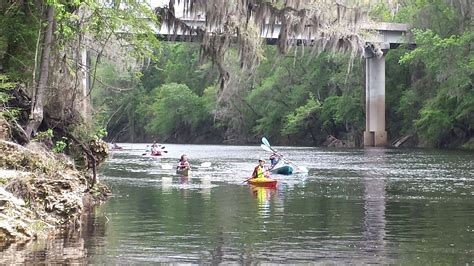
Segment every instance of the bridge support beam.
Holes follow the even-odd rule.
[[[369,146],[382,147],[387,145],[387,133],[385,129],[385,58],[381,49],[375,50],[373,46],[369,45],[365,50],[366,66],[366,129],[364,133],[364,146]]]

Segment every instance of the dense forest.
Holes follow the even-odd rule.
[[[204,54],[200,43],[152,41],[149,32],[133,39],[123,38],[135,48],[117,55],[108,45],[100,45],[91,61],[94,73],[91,92],[93,121],[90,131],[97,132],[103,127],[107,129],[109,141],[149,142],[154,141],[189,143],[254,143],[264,134],[276,144],[307,145],[323,146],[329,135],[342,140],[346,146],[361,146],[365,122],[365,92],[364,59],[359,55],[354,58],[350,54],[330,51],[315,52],[311,48],[290,47],[284,52],[277,46],[263,46],[253,67],[242,67],[241,52],[239,45],[231,45],[224,61],[220,62]],[[400,46],[386,53],[386,113],[387,129],[390,141],[406,135],[413,136],[407,145],[425,147],[453,148],[458,147],[474,149],[474,50],[474,28],[472,1],[424,0],[395,1],[395,9],[382,2],[372,7],[369,16],[375,21],[408,23],[411,28],[410,38],[416,43],[416,47]],[[0,22],[0,59],[2,84],[8,84],[5,80],[34,82],[37,78],[26,70],[41,69],[41,60],[37,60],[40,24],[27,14],[21,5],[15,6],[17,14],[12,15],[12,9],[4,5],[1,10],[5,15]],[[62,59],[70,43],[80,41],[77,32],[93,34],[96,43],[102,44],[107,40],[121,38],[108,33],[111,28],[120,28],[122,24],[133,29],[145,28],[130,10],[114,9],[108,13],[94,5],[94,1],[86,1],[94,14],[92,23],[81,25],[76,18],[69,24],[75,1],[69,5],[57,4],[56,9],[63,12],[57,23],[56,32],[62,39],[52,60],[71,63]],[[222,67],[229,73],[226,88],[221,87]],[[71,116],[59,118],[71,125],[77,122]],[[46,14],[45,10],[36,10],[37,15]],[[70,96],[71,101],[78,101],[77,97]],[[107,19],[119,15],[122,19]],[[128,59],[127,54],[132,54],[134,60]],[[68,106],[62,99],[61,107]],[[20,25],[13,31],[11,25]],[[131,65],[123,62],[137,62]],[[67,110],[58,113],[68,114]]]
[[[115,90],[99,85],[94,92],[94,103],[97,113],[107,124],[111,139],[122,141],[149,141],[156,139],[163,141],[186,143],[251,143],[264,135],[279,143],[298,145],[322,145],[330,134],[342,140],[349,146],[360,146],[365,125],[365,83],[363,58],[357,58],[352,62],[347,54],[326,52],[316,54],[296,48],[283,56],[275,46],[264,46],[262,63],[253,72],[239,67],[236,48],[226,59],[225,64],[231,74],[228,87],[223,93],[218,93],[217,83],[218,71],[211,61],[201,60],[198,44],[162,42],[160,51],[156,51],[158,60],[142,69],[139,73],[124,73],[114,68],[113,64],[105,62],[99,66],[100,76],[115,87],[125,84],[132,89],[127,91]],[[382,4],[373,9],[371,16],[378,21],[409,23],[416,48],[403,46],[389,51],[386,55],[386,116],[389,138],[393,140],[403,135],[414,135],[409,145],[431,147],[458,147],[473,148],[474,142],[474,54],[473,50],[474,32],[470,2],[452,4],[451,1],[433,0],[429,1],[403,1],[395,14]],[[349,63],[353,64],[348,73]]]

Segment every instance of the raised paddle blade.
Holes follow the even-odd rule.
[[[298,168],[300,172],[304,173],[308,173],[309,171],[307,167],[303,166],[297,166],[297,168]]]
[[[211,162],[203,162],[203,164],[202,162],[200,166],[204,168],[210,167],[211,166]]]
[[[264,137],[262,137],[262,143],[268,147],[271,148],[271,146],[268,140]]]
[[[273,152],[272,149],[267,146],[263,144],[259,145],[261,146],[261,148],[269,152]]]
[[[162,169],[167,170],[173,169],[173,166],[170,164],[163,164],[161,165]]]

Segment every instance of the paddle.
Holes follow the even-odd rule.
[[[263,144],[259,145],[261,146],[261,148],[269,152],[273,152],[273,150],[267,146]]]
[[[275,149],[272,148],[268,140],[264,137],[262,137],[262,141],[261,148],[269,152],[274,152],[281,156],[284,156],[280,153],[277,153]],[[293,165],[300,170],[300,172],[304,172],[307,173],[308,171],[308,169],[306,167],[302,166],[301,167],[296,164],[293,162],[284,158],[283,159],[285,163],[288,163]]]
[[[243,184],[247,182],[254,177],[250,177],[248,178],[241,183]]]
[[[199,165],[195,167],[199,168],[207,168],[211,167],[211,162],[204,162]]]
[[[264,171],[268,174],[267,175],[263,175],[265,176],[263,177],[270,178],[269,171],[268,170]],[[248,178],[241,183],[244,184],[244,183],[249,181],[251,179],[255,177],[250,177]]]
[[[162,169],[166,170],[170,170],[174,168],[173,167],[171,164],[163,164],[161,165]]]
[[[210,162],[204,162],[202,163],[198,166],[195,167],[199,168],[207,168],[211,167],[212,163]],[[167,170],[172,169],[173,167],[172,165],[168,164],[163,164],[161,165],[162,169]]]
[[[262,143],[264,144],[269,148],[273,150],[271,147],[271,146],[268,140],[264,137],[262,137]]]
[[[211,167],[211,162],[204,162],[200,164],[200,167],[205,168]]]
[[[162,151],[159,151],[163,153],[168,153],[168,151],[162,149],[165,149],[167,147],[163,146],[161,147]],[[142,156],[144,156],[148,154],[149,153],[143,153]],[[150,150],[146,150],[146,152],[150,152]],[[148,144],[147,147],[149,146]]]

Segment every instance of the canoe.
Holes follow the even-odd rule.
[[[268,187],[276,187],[277,183],[277,180],[269,178],[261,177],[263,178],[252,178],[247,181],[249,185],[250,184],[255,186]]]
[[[189,176],[191,174],[191,170],[189,168],[187,169],[177,169],[176,173],[179,175],[184,176]]]
[[[290,175],[293,173],[294,169],[291,165],[283,163],[284,164],[279,164],[275,165],[275,167],[269,170],[272,172],[272,173],[286,175]]]

